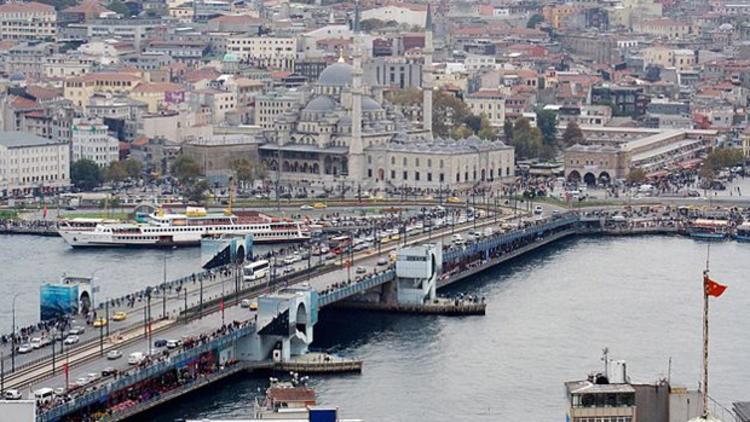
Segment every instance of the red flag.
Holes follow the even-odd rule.
[[[222,296],[220,303],[220,307],[219,305],[220,311],[222,311],[223,313],[224,309],[224,299]]]
[[[704,295],[709,296],[720,297],[726,289],[728,287],[725,285],[723,285],[711,279],[706,275],[704,278]]]
[[[45,206],[43,212],[43,218],[46,219],[48,213],[48,209],[46,205]]]

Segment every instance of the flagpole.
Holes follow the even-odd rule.
[[[709,312],[709,298],[705,286],[705,279],[708,275],[708,270],[704,274],[704,289],[703,287],[704,295],[703,336],[703,414],[705,418],[708,414],[708,363],[709,341],[709,322],[708,318]]]

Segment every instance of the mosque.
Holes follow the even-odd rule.
[[[297,108],[279,113],[267,135],[268,142],[259,148],[261,159],[272,174],[278,174],[283,182],[299,181],[355,184],[364,188],[409,187],[436,188],[449,185],[454,188],[473,186],[482,183],[496,183],[514,177],[514,150],[500,141],[484,141],[475,136],[458,140],[436,138],[432,137],[432,28],[432,14],[428,4],[425,34],[424,63],[422,67],[423,121],[421,125],[416,125],[406,119],[394,106],[383,100],[380,88],[363,86],[363,51],[360,27],[360,9],[357,3],[353,25],[354,32],[352,65],[342,59],[323,70],[313,88],[309,101]]]

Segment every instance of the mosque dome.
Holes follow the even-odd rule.
[[[366,96],[362,96],[362,110],[365,111],[378,111],[382,110],[382,107],[375,100],[370,97]]]
[[[226,53],[223,58],[223,61],[226,62],[238,62],[239,60],[239,59],[235,54],[231,53]]]
[[[318,113],[325,113],[333,111],[336,109],[336,104],[329,96],[321,95],[323,96],[318,96],[311,100],[306,106],[303,111],[305,112]]]
[[[352,79],[353,67],[346,63],[334,63],[325,68],[321,73],[317,82],[321,85],[330,86],[344,86],[351,85]]]

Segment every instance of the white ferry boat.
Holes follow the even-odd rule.
[[[230,212],[209,213],[203,208],[189,207],[184,214],[172,213],[165,213],[163,209],[158,209],[153,213],[148,215],[143,223],[116,223],[102,220],[93,225],[91,219],[82,224],[76,219],[61,222],[58,231],[68,244],[74,247],[139,247],[199,245],[202,237],[206,235],[236,234],[240,235],[253,234],[253,241],[261,243],[290,242],[307,240],[310,236],[306,227],[300,222],[276,218],[255,212],[234,214]]]

